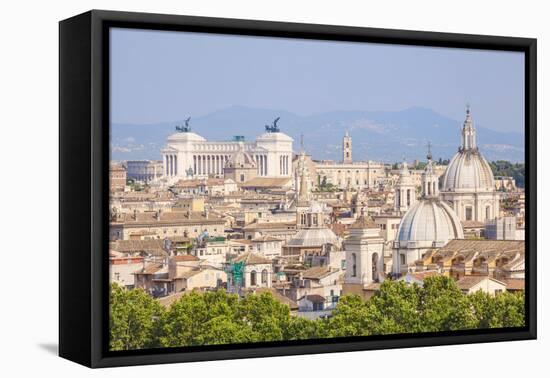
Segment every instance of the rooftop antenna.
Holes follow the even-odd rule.
[[[304,151],[304,145],[303,132],[300,136],[300,143],[301,153],[305,152]]]

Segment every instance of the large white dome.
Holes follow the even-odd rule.
[[[460,150],[453,158],[446,170],[443,179],[442,191],[493,191],[495,187],[494,178],[492,171],[488,163],[477,149]]]
[[[453,210],[444,202],[436,198],[427,198],[418,202],[406,212],[400,224],[398,231],[397,241],[400,247],[411,248],[441,247],[449,241],[453,239],[463,239],[464,237],[462,226],[459,219]]]
[[[479,151],[477,144],[476,131],[472,119],[469,107],[467,107],[466,116],[461,132],[462,142],[458,152],[452,159],[447,168],[443,180],[442,191],[465,192],[481,192],[494,191],[495,186],[493,174],[489,165]]]
[[[335,245],[339,244],[338,243],[338,238],[334,232],[327,228],[324,227],[320,228],[309,228],[300,230],[287,244],[288,246],[299,247],[319,247],[327,243]]]

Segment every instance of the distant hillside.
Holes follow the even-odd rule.
[[[460,142],[460,128],[463,120],[452,120],[429,109],[417,107],[395,112],[336,111],[306,116],[300,116],[286,111],[233,106],[190,121],[193,131],[210,140],[229,140],[235,135],[244,135],[247,140],[252,140],[264,131],[264,125],[270,123],[275,117],[281,117],[279,124],[282,131],[295,139],[294,149],[299,149],[300,134],[304,135],[305,149],[316,159],[341,160],[341,138],[347,129],[353,138],[353,156],[355,160],[376,160],[388,162],[400,161],[404,156],[408,160],[425,159],[427,142],[431,141],[434,158],[448,159],[456,152]],[[112,124],[112,159],[117,160],[142,159],[159,159],[161,150],[167,137],[174,132],[174,125],[183,124],[182,119],[169,122],[143,125],[123,124]],[[524,135],[520,133],[499,132],[475,124],[478,132],[478,143],[483,154],[489,160],[505,160],[516,162],[524,160]]]

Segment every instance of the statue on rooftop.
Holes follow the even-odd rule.
[[[265,130],[268,132],[274,133],[275,132],[280,132],[280,130],[277,124],[280,119],[280,117],[278,117],[273,121],[272,125],[265,125]]]
[[[185,125],[176,125],[175,129],[179,132],[190,132],[191,130],[190,121],[191,117],[189,117],[184,121],[185,123]]]

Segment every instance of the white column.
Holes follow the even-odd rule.
[[[173,160],[172,155],[169,155],[169,176],[172,176],[173,174]]]
[[[175,160],[174,155],[171,155],[171,176],[175,176]]]
[[[287,154],[285,157],[285,174],[288,175],[289,173],[289,158]]]
[[[289,163],[290,159],[288,155],[286,155],[285,158],[286,167],[285,168],[285,174],[288,175],[289,175],[290,171],[289,167]]]

